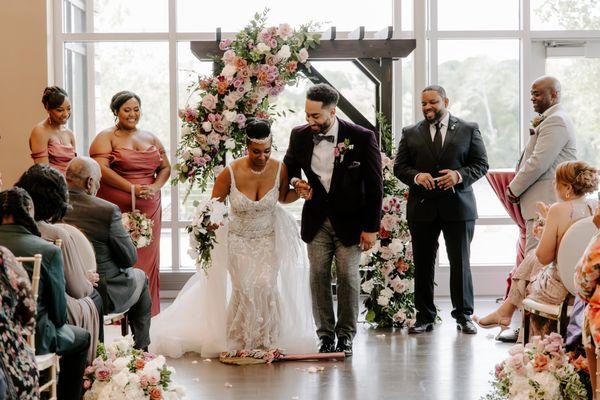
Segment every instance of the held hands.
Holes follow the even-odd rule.
[[[312,197],[312,193],[313,193],[312,189],[308,183],[309,182],[307,182],[303,180],[296,180],[294,184],[294,188],[296,192],[300,198],[304,198],[306,200],[310,200]]]
[[[359,246],[362,251],[366,251],[372,248],[374,245],[377,238],[377,232],[363,232],[365,231],[361,232],[361,233]]]
[[[428,190],[433,190],[436,186],[441,189],[445,190],[449,190],[459,182],[459,175],[455,170],[444,169],[439,171],[443,175],[437,178],[433,178],[431,174],[427,173],[418,173],[414,181],[418,184]]]
[[[505,191],[505,195],[507,199],[510,203],[516,204],[519,203],[519,197],[514,195],[510,189],[511,188],[507,186],[506,190]]]
[[[97,273],[93,270],[87,270],[86,273],[86,277],[94,287],[97,287],[98,285],[99,278],[99,274]]]

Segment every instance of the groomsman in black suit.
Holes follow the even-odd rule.
[[[336,108],[339,96],[334,88],[325,84],[318,84],[309,89],[306,96],[305,111],[308,124],[296,127],[292,130],[289,146],[284,159],[292,185],[301,194],[309,186],[311,191],[304,204],[301,225],[301,237],[307,244],[310,267],[310,282],[313,305],[313,314],[321,344],[319,352],[344,351],[347,357],[352,355],[352,341],[355,334],[359,307],[360,278],[358,269],[361,251],[372,247],[379,231],[383,193],[381,156],[377,139],[374,132],[336,117]],[[337,276],[337,323],[333,305],[331,273],[334,256]],[[308,182],[301,180],[301,170],[305,174]]]
[[[450,114],[447,109],[449,101],[442,86],[432,85],[422,90],[422,111],[425,119],[411,126],[404,128],[395,161],[394,172],[399,179],[410,187],[407,208],[407,218],[411,235],[415,268],[415,304],[417,311],[416,324],[409,329],[409,333],[420,333],[432,330],[437,314],[434,298],[434,274],[439,235],[443,233],[450,265],[450,286],[453,309],[452,314],[457,323],[457,330],[474,335],[477,331],[471,320],[474,305],[472,279],[470,269],[470,244],[473,236],[477,210],[472,184],[482,177],[488,169],[486,150],[477,124],[464,121]]]

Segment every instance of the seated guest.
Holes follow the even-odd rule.
[[[60,370],[58,384],[58,398],[62,400],[80,400],[82,392],[83,375],[87,359],[87,354],[90,344],[90,334],[81,328],[67,324],[67,314],[64,275],[61,250],[56,246],[42,239],[33,217],[34,213],[33,203],[26,191],[20,188],[14,188],[0,192],[0,242],[16,255],[30,257],[36,254],[41,254],[43,258],[38,291],[35,344],[36,354],[46,354],[55,351],[60,357]],[[33,274],[32,264],[25,265],[29,275]]]
[[[4,393],[7,399],[33,400],[38,398],[38,373],[33,352],[26,342],[28,336],[32,334],[35,327],[35,307],[29,279],[25,270],[16,261],[12,253],[4,247],[0,247],[0,299],[0,333],[0,373],[4,373]],[[6,385],[9,379],[11,384]],[[2,397],[0,389],[0,400]]]
[[[504,330],[510,325],[512,317],[516,309],[521,307],[524,298],[528,297],[538,302],[549,304],[560,304],[566,297],[567,291],[560,279],[555,262],[560,243],[564,234],[573,223],[580,219],[591,216],[593,212],[592,205],[586,200],[585,195],[594,192],[598,185],[598,171],[586,163],[578,161],[560,163],[556,170],[554,184],[557,196],[560,201],[548,207],[542,203],[538,203],[539,214],[545,219],[545,225],[538,246],[527,254],[512,278],[512,283],[507,298],[499,308],[490,314],[480,319],[475,317],[474,319],[482,328],[491,328],[499,326]],[[542,327],[537,327],[535,321],[532,327],[535,335],[544,333]]]
[[[586,307],[582,332],[582,340],[585,348],[589,369],[592,386],[592,393],[596,394],[596,358],[595,347],[599,345],[600,341],[600,291],[597,290],[600,283],[600,233],[593,238],[585,252],[576,269],[575,276],[575,282],[579,295],[584,302],[588,303]],[[600,214],[597,209],[594,218],[594,222],[600,229]]]
[[[53,242],[57,239],[61,239],[61,246],[66,287],[68,323],[82,328],[91,333],[91,344],[88,355],[88,362],[92,361],[95,357],[98,341],[103,341],[103,316],[102,309],[103,303],[100,294],[94,288],[98,280],[97,273],[88,271],[96,269],[95,260],[86,263],[70,231],[54,223],[61,221],[69,207],[67,186],[64,176],[56,169],[44,164],[36,164],[23,174],[15,186],[25,189],[33,200],[37,225],[42,237],[47,240]]]
[[[128,319],[134,338],[136,348],[145,349],[149,346],[150,340],[149,335],[151,302],[146,275],[142,270],[132,268],[137,260],[136,249],[122,224],[121,213],[116,205],[95,196],[100,185],[101,173],[100,167],[93,159],[86,157],[75,157],[67,167],[66,176],[69,189],[69,202],[72,207],[64,218],[64,222],[76,226],[85,234],[92,244],[96,252],[97,271],[100,276],[100,287],[105,289],[100,291],[104,301],[104,311],[110,313],[128,311]]]

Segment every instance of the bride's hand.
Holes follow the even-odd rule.
[[[540,201],[536,203],[536,206],[538,210],[538,212],[541,218],[546,219],[547,217],[548,212],[549,208],[545,203]]]

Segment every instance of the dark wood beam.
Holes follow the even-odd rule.
[[[374,131],[378,136],[378,132],[375,126],[338,91],[339,95],[338,108],[346,114],[351,121],[367,129]],[[309,72],[305,65],[300,64],[299,69],[313,84],[324,83],[328,84],[334,87],[329,81],[312,66]]]
[[[364,40],[327,40],[321,41],[317,47],[309,50],[310,60],[329,60],[336,59],[340,60],[362,58],[388,58],[395,60],[408,56],[416,47],[416,39],[410,39],[374,40],[366,39]],[[190,45],[192,53],[200,60],[211,60],[216,56],[221,56],[223,52],[218,48],[218,42],[208,41],[192,41]]]

